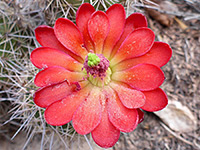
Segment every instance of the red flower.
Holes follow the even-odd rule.
[[[147,26],[146,18],[141,13],[134,13],[125,20],[125,11],[122,5],[118,4],[112,5],[105,13],[101,11],[95,11],[94,7],[86,3],[81,5],[77,12],[76,21],[76,25],[68,19],[60,18],[56,21],[54,28],[45,25],[37,27],[35,31],[37,41],[43,46],[34,50],[31,55],[31,61],[37,68],[42,69],[35,77],[35,84],[41,88],[35,93],[34,102],[39,106],[45,108],[45,118],[47,123],[56,126],[66,124],[72,120],[74,129],[80,134],[86,134],[91,133],[94,140],[100,147],[111,147],[117,142],[121,132],[128,132],[133,131],[142,120],[144,115],[140,108],[147,111],[157,111],[163,109],[168,103],[167,97],[163,91],[158,87],[164,82],[164,75],[160,68],[168,62],[172,54],[171,49],[168,44],[161,42],[154,42],[154,33]]]

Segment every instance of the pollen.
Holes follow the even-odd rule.
[[[102,80],[106,75],[106,71],[108,70],[109,66],[109,60],[107,59],[101,54],[88,53],[88,55],[85,60],[84,65],[84,67],[83,67],[86,71],[89,77],[89,75],[92,75],[94,77],[100,77]]]
[[[89,67],[93,67],[99,64],[100,60],[100,59],[96,54],[92,53],[88,53],[88,62],[87,62]]]

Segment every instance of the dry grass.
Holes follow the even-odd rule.
[[[199,77],[200,71],[199,67],[200,61],[199,62],[200,54],[198,50],[199,42],[199,32],[192,29],[199,29],[199,23],[192,20],[200,20],[198,9],[200,8],[200,3],[196,0],[187,0],[180,2],[186,6],[187,13],[183,13],[184,9],[175,14],[172,12],[164,12],[153,2],[149,0],[49,0],[45,1],[37,0],[5,0],[0,2],[0,87],[1,91],[0,102],[0,112],[2,112],[0,118],[0,135],[9,139],[14,139],[23,129],[26,134],[26,141],[21,149],[26,149],[32,139],[40,133],[41,134],[40,145],[41,149],[70,149],[70,147],[76,149],[77,141],[80,145],[84,139],[87,143],[87,149],[95,149],[94,145],[91,141],[90,135],[86,136],[80,136],[75,133],[70,123],[64,126],[57,127],[53,127],[46,124],[43,115],[44,110],[36,106],[32,101],[32,97],[37,87],[33,84],[34,76],[39,70],[32,65],[29,59],[30,54],[33,49],[40,46],[34,36],[34,30],[38,25],[45,24],[53,26],[56,19],[60,17],[65,17],[74,20],[77,9],[83,2],[90,2],[96,9],[105,10],[111,5],[118,2],[122,3],[126,8],[127,16],[136,11],[145,12],[143,8],[150,7],[157,10],[167,14],[169,13],[180,17],[184,20],[188,20],[187,24],[191,32],[183,31],[175,25],[170,28],[172,29],[163,28],[154,21],[150,20],[150,26],[155,32],[159,40],[170,43],[174,51],[173,58],[168,66],[164,68],[167,77],[167,81],[163,87],[171,99],[182,100],[183,104],[187,105],[196,115],[200,115],[198,101],[200,92],[200,82]],[[148,114],[147,120],[133,133],[126,135],[122,134],[120,141],[113,149],[150,148],[154,147],[155,142],[155,148],[159,149],[159,144],[163,144],[160,148],[164,148],[171,147],[171,143],[179,141],[179,140],[166,131],[152,114]],[[200,140],[198,136],[200,131],[199,130],[186,134],[179,135],[189,141],[194,145],[182,142],[187,145],[183,148],[197,148]],[[147,141],[139,143],[135,141],[144,139],[144,135],[147,136]],[[156,141],[156,135],[160,135],[160,141]],[[151,129],[149,123],[158,127]],[[164,138],[165,143],[161,142]],[[181,3],[176,1],[178,5]],[[155,6],[148,5],[150,3]],[[173,148],[177,147],[177,143]],[[17,130],[14,132],[10,131]]]

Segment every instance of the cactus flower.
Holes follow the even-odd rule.
[[[165,79],[164,74],[160,68],[168,62],[172,54],[171,49],[168,44],[161,42],[155,42],[155,36],[152,30],[147,27],[147,22],[145,16],[139,13],[134,13],[126,19],[124,7],[119,4],[115,4],[108,8],[107,12],[99,11],[95,11],[94,7],[88,3],[84,3],[79,8],[76,15],[76,24],[65,18],[61,18],[57,19],[53,28],[45,25],[41,25],[35,29],[35,35],[37,40],[41,45],[41,47],[34,49],[30,57],[32,63],[41,70],[35,77],[35,84],[39,87],[34,96],[34,101],[36,105],[45,109],[44,117],[47,123],[54,126],[58,126],[66,124],[71,121],[74,128],[78,133],[83,135],[91,133],[93,140],[100,146],[105,148],[112,147],[118,140],[121,132],[132,132],[142,120],[144,115],[141,110],[153,112],[161,110],[167,105],[168,101],[167,97],[163,90],[159,88]]]

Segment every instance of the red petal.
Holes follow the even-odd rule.
[[[145,103],[145,98],[144,94],[140,91],[129,88],[124,86],[120,84],[117,84],[112,82],[111,84],[110,82],[111,87],[116,91],[118,96],[119,96],[119,98],[125,107],[130,108],[128,109],[138,108],[142,107]]]
[[[100,54],[102,51],[104,41],[108,34],[110,26],[109,25],[109,21],[107,16],[104,12],[100,11],[95,11],[97,12],[93,13],[89,21],[88,22],[88,30],[91,37],[94,43],[95,47],[95,49],[96,53]]]
[[[120,72],[117,72],[113,73],[112,78],[113,79],[115,80],[124,82],[134,88],[145,91],[153,90],[159,87],[163,82],[165,77],[164,78],[164,74],[160,68],[154,65],[150,64],[141,64]]]
[[[41,87],[54,84],[67,80],[68,81],[71,83],[73,82],[77,82],[84,79],[82,78],[85,76],[83,73],[75,72],[71,72],[65,69],[66,68],[58,67],[50,67],[48,68],[47,68],[39,72],[36,76],[34,82],[37,86]]]
[[[97,127],[100,122],[101,116],[101,111],[100,98],[100,94],[102,94],[98,91],[95,91],[98,89],[94,88],[96,89],[92,88],[94,89],[90,92],[90,94],[87,98],[81,105],[75,113],[72,120],[73,120],[73,126],[76,131],[80,134],[84,135],[89,133]]]
[[[109,120],[108,115],[107,108],[105,107],[103,112],[102,114],[102,118],[100,123],[92,132],[92,137],[96,144],[98,144],[100,147],[107,148],[114,146],[115,144],[118,140],[120,135],[120,131],[115,128]]]
[[[124,61],[118,64],[114,67],[113,68],[114,71],[118,71],[130,68],[138,64],[146,63],[151,64],[153,64],[159,67],[161,67],[165,65],[170,59],[172,55],[172,51],[169,45],[165,43],[161,42],[154,42],[154,44],[150,50],[149,52],[142,56],[134,58],[127,60]]]
[[[84,60],[82,60],[77,56],[62,45],[58,40],[55,35],[54,30],[53,28],[45,25],[42,25],[38,27],[35,30],[35,35],[37,40],[42,46],[46,47],[50,47],[55,49],[60,50],[65,52],[80,62]]]
[[[49,67],[54,66],[58,66],[63,67],[71,71],[81,71],[82,69],[82,64],[81,64],[65,53],[61,51],[52,48],[46,47],[39,47],[32,51],[30,58],[32,63],[38,68],[40,69]]]
[[[124,7],[120,4],[115,4],[108,8],[108,11],[107,9],[106,13],[108,16],[109,21],[110,25],[110,30],[106,39],[104,43],[103,53],[105,57],[109,58],[113,47],[117,41],[120,37],[123,31],[125,23],[125,12]]]
[[[138,118],[139,120],[137,109],[129,109],[125,107],[124,107],[119,98],[114,91],[110,90],[109,92],[110,94],[108,98],[108,110],[109,118],[113,125],[118,129],[123,132],[128,132],[133,131],[136,127],[138,123]]]
[[[56,20],[54,29],[55,33],[56,36],[61,43],[67,48],[77,55],[78,55],[84,59],[85,59],[86,56],[88,52],[87,51],[83,46],[84,46],[83,40],[81,34],[79,30],[75,24],[69,20],[65,18],[60,18]]]
[[[152,46],[154,42],[155,35],[154,35],[153,31],[148,28],[139,28],[135,30],[130,34],[129,35],[122,44],[117,53],[113,58],[110,63],[111,67],[112,66],[126,59],[128,59],[140,56],[148,52]]]
[[[89,93],[89,91],[88,87],[86,87],[80,90],[81,91],[74,92],[63,99],[64,100],[58,101],[56,102],[47,107],[46,111],[45,109],[45,114],[44,114],[46,122],[51,125],[57,126],[66,124],[67,123],[71,121],[74,113],[82,102],[85,100]]]
[[[139,120],[138,124],[142,122],[144,119],[144,114],[138,107],[137,112],[138,110]]]
[[[94,50],[93,42],[92,41],[88,31],[88,21],[90,18],[93,12],[95,12],[95,11],[94,7],[90,4],[89,3],[85,3],[81,5],[78,10],[76,14],[76,22],[78,27],[81,32],[82,32],[85,44],[87,49],[90,50]]]
[[[76,90],[77,86],[74,84],[70,85],[66,82],[64,82],[54,85],[49,86],[42,88],[38,89],[34,95],[34,100],[35,104],[41,107],[45,108],[54,102],[62,99],[73,92],[74,91]]]
[[[132,22],[134,30],[135,29],[142,27],[147,27],[148,25],[146,17],[142,14],[140,13],[134,13],[128,17],[127,20],[129,19],[130,22]]]
[[[146,18],[143,14],[139,13],[133,13],[133,14],[129,16],[126,20],[125,24],[124,31],[119,40],[116,44],[112,52],[111,56],[113,57],[114,55],[117,51],[123,42],[130,33],[135,29],[141,27],[147,27],[147,22]]]
[[[141,107],[143,110],[152,112],[161,110],[162,109],[168,104],[168,100],[166,95],[162,89],[158,88],[152,91],[149,91],[143,92],[146,98],[146,100],[145,105]]]
[[[54,33],[54,29],[51,27],[44,25],[42,25],[38,27],[35,30],[35,35],[37,40],[41,45],[45,47],[49,47],[60,50],[65,51],[67,50],[57,39]]]

